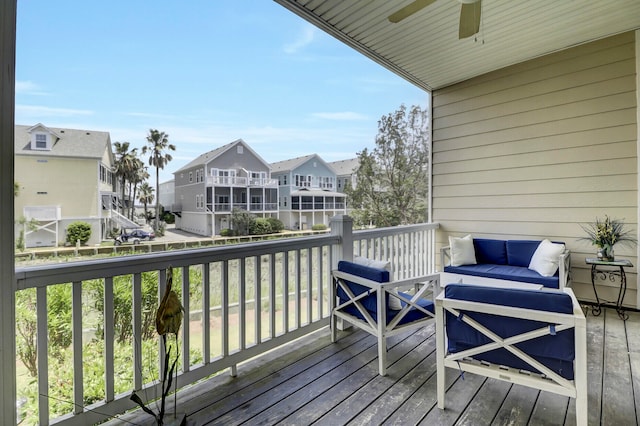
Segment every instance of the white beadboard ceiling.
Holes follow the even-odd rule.
[[[388,16],[414,0],[274,0],[280,4],[404,78],[422,88],[431,91],[498,69],[567,48],[627,31],[640,29],[640,0],[482,0],[482,17],[480,31],[476,37],[458,40],[460,4],[458,0],[439,0],[398,23],[389,23]]]

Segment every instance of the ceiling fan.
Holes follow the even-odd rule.
[[[458,0],[461,4],[461,8],[459,28],[459,39],[467,38],[479,32],[481,12],[481,0]],[[387,19],[392,23],[397,23],[414,14],[426,7],[435,2],[437,0],[416,0],[390,15]]]

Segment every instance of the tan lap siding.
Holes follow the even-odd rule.
[[[565,241],[572,251],[572,274],[574,290],[581,300],[594,300],[589,271],[583,259],[594,256],[595,248],[580,238],[584,235],[580,225],[605,214],[624,219],[632,228],[637,229],[637,151],[635,34],[631,32],[584,45],[484,75],[433,93],[433,220],[441,223],[437,246],[446,244],[448,235],[471,235],[490,238],[537,239],[548,238]],[[636,307],[637,274],[634,266],[627,274],[629,288],[624,305]],[[599,281],[599,296],[615,301],[618,283]],[[616,247],[616,255],[637,264],[636,248]]]

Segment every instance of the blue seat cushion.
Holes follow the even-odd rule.
[[[432,317],[415,308],[411,308],[407,314],[399,321],[398,325],[410,323],[419,320]],[[426,299],[418,299],[416,304],[434,314],[434,306],[433,301]],[[364,319],[364,317],[358,309],[353,304],[344,308],[343,311],[360,319]],[[387,324],[391,322],[400,311],[387,308],[386,315]],[[376,309],[372,310],[366,309],[372,317],[377,322],[378,317]],[[407,293],[399,292],[400,295],[407,299],[411,299],[412,295]],[[402,307],[406,306],[406,302],[401,301]]]
[[[347,261],[340,261],[338,265],[338,270],[347,273],[368,279],[376,282],[383,283],[391,281],[389,271],[382,269],[373,268]],[[377,292],[373,292],[359,300],[372,317],[377,321]],[[399,324],[409,323],[428,316],[415,308],[412,308],[402,319]],[[344,282],[354,294],[354,297],[366,292],[370,292],[371,288],[349,281]],[[355,305],[349,305],[342,310],[363,320],[364,318]],[[417,304],[433,313],[434,309],[433,302],[427,299],[418,299]],[[342,288],[338,285],[337,295],[341,304],[347,302],[350,298]],[[394,310],[387,308],[387,324],[401,311]],[[400,295],[407,299],[411,299],[412,295],[405,293],[399,292]],[[386,298],[385,307],[389,305],[388,301],[389,295],[385,294]],[[402,307],[406,306],[406,302],[401,301]]]
[[[474,238],[473,241],[477,264],[492,264],[505,265],[508,263],[507,259],[506,242],[503,240],[488,239]]]
[[[382,283],[391,281],[389,271],[382,269],[378,269],[347,261],[340,261],[338,264],[338,270],[349,274],[358,276],[376,282]],[[377,311],[377,306],[376,293],[372,292],[369,296],[363,297],[360,301],[368,311]],[[356,296],[366,292],[370,292],[371,288],[349,281],[345,281],[345,283],[353,293]],[[350,299],[346,292],[338,285],[337,293],[340,303],[344,303]],[[386,295],[387,299],[386,303],[388,306],[388,295]]]
[[[512,307],[570,314],[574,313],[572,299],[567,293],[551,290],[534,290],[510,289],[461,284],[450,284],[445,287],[445,296],[450,299],[464,300]],[[574,330],[569,329],[516,344],[518,348],[568,380],[574,379],[573,362],[575,355]],[[463,315],[469,316],[495,333],[502,338],[507,338],[551,325],[552,324],[521,318],[508,318],[495,314],[487,314],[462,310]],[[447,311],[446,324],[449,352],[454,353],[489,343],[491,340]],[[530,371],[536,371],[525,362],[504,349],[499,349],[474,356],[474,358],[497,364]]]
[[[538,272],[528,269],[528,267],[523,267],[507,265],[485,264],[476,264],[478,265],[445,266],[444,272],[497,279],[520,282],[538,284],[548,288],[559,289],[559,277],[558,272],[553,276],[549,277],[541,276]]]

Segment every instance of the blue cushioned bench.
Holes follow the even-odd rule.
[[[507,381],[576,398],[576,419],[578,425],[586,424],[587,408],[586,320],[579,304],[570,288],[563,291],[546,289],[536,290],[490,287],[473,284],[447,284],[436,300],[437,363],[438,385],[438,407],[445,408],[445,367]]]
[[[337,320],[341,319],[376,336],[378,341],[379,374],[384,376],[386,372],[386,338],[403,331],[424,326],[426,321],[434,319],[434,307],[433,298],[439,290],[439,274],[420,276],[402,280],[392,281],[388,270],[375,268],[343,260],[339,262],[337,270],[332,271],[333,281],[331,303],[331,336],[334,343],[337,339]],[[389,300],[396,297],[400,302],[398,310],[391,309]],[[432,299],[426,298],[429,293]]]
[[[541,287],[560,289],[570,286],[570,252],[567,248],[558,258],[558,269],[555,275],[548,277],[528,268],[533,255],[541,242],[537,240],[503,240],[474,238],[473,243],[477,264],[450,266],[451,255],[449,246],[441,248],[441,263],[444,273],[440,280],[444,283],[458,282],[494,285],[505,287],[519,287],[515,283],[521,283],[520,287],[526,288],[530,284],[530,288]],[[555,242],[561,244],[565,243]]]

